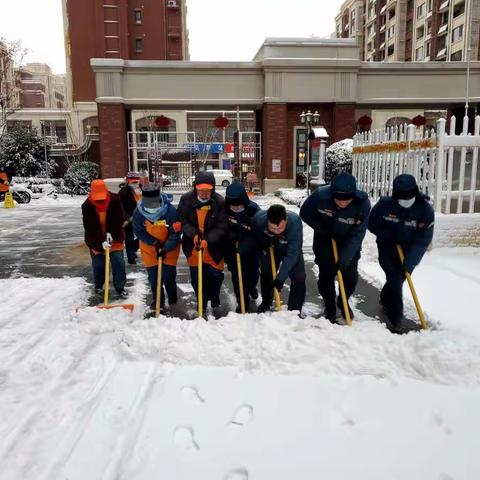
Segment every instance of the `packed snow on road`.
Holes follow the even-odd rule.
[[[63,267],[65,276],[25,275],[14,271],[0,280],[0,439],[1,478],[6,480],[99,479],[150,480],[156,478],[222,480],[360,479],[371,480],[471,480],[480,478],[480,462],[477,451],[480,422],[480,328],[477,299],[480,281],[480,253],[476,248],[434,248],[412,275],[431,330],[393,336],[377,319],[362,313],[362,305],[379,300],[355,295],[353,327],[333,325],[321,316],[323,302],[310,300],[305,306],[306,319],[289,312],[243,315],[232,313],[221,319],[183,321],[174,317],[146,318],[148,283],[143,268],[128,272],[128,302],[136,304],[133,313],[121,309],[101,310],[88,305],[92,287],[89,279],[70,273],[67,261]],[[0,209],[0,254],[4,263],[28,230],[38,228],[41,243],[41,218],[49,218],[48,232],[60,231],[64,218],[80,219],[80,199],[39,200],[12,210]],[[363,279],[376,288],[382,286],[383,274],[377,263],[374,237],[367,234],[359,267]],[[72,235],[66,239],[48,240],[65,257],[81,239]],[[304,226],[304,256],[311,259],[312,230]],[[406,310],[411,319],[417,317],[406,286]],[[29,245],[23,244],[19,262],[37,247],[32,239]],[[258,201],[264,207],[280,200],[268,195]],[[180,291],[187,296],[189,284],[179,284]],[[314,277],[314,267],[307,275]]]

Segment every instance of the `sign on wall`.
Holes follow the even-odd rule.
[[[279,159],[272,159],[272,173],[281,173],[281,160]]]

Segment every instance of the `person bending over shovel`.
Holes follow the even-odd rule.
[[[212,173],[206,172],[198,172],[194,181],[194,189],[181,197],[178,207],[179,216],[182,223],[182,246],[190,268],[191,282],[199,303],[199,315],[203,315],[203,307],[210,301],[214,315],[218,317],[220,302],[220,291],[224,276],[224,252],[228,231],[228,222],[225,209],[225,199],[215,191],[215,179]],[[203,295],[199,295],[199,276],[202,277],[201,291]],[[200,270],[198,259],[202,259]]]
[[[303,225],[301,219],[296,213],[286,210],[283,205],[273,205],[266,211],[260,210],[253,218],[254,231],[262,251],[261,266],[261,286],[262,302],[258,309],[259,313],[269,311],[273,300],[274,292],[276,296],[277,310],[280,309],[279,293],[283,287],[285,281],[289,278],[291,282],[288,303],[288,310],[297,310],[301,312],[306,296],[306,276],[304,260],[302,251],[303,235]]]
[[[90,192],[87,199],[82,205],[82,212],[85,235],[85,242],[91,252],[95,291],[96,295],[102,293],[105,280],[105,250],[109,248],[114,287],[118,295],[123,298],[129,296],[125,290],[126,278],[124,258],[123,254],[124,244],[124,231],[123,226],[124,214],[120,200],[118,195],[108,191],[104,181],[100,179],[96,179],[91,182]]]
[[[406,272],[410,274],[420,262],[432,240],[434,229],[434,211],[428,202],[428,197],[420,193],[415,179],[412,175],[403,174],[396,177],[393,182],[393,191],[391,197],[382,197],[372,210],[370,217],[368,228],[376,236],[380,265],[386,276],[386,282],[380,294],[380,302],[390,322],[389,329],[394,333],[402,333],[403,310],[402,287],[406,277]],[[400,258],[400,248],[405,257],[403,263]]]
[[[144,266],[146,267],[153,298],[152,309],[156,308],[156,300],[158,269],[161,268],[160,312],[164,310],[165,301],[164,288],[165,287],[170,307],[177,303],[176,267],[180,249],[181,227],[176,209],[171,203],[172,197],[164,193],[160,193],[159,186],[155,184],[149,184],[142,190],[142,198],[133,214],[133,232],[140,242],[140,249]]]
[[[342,172],[333,178],[331,185],[322,186],[315,190],[305,201],[300,210],[301,219],[314,230],[313,251],[319,269],[318,288],[320,294],[323,298],[325,306],[325,317],[333,323],[337,323],[336,316],[337,305],[341,310],[342,316],[346,318],[341,297],[336,302],[335,277],[339,270],[342,274],[350,320],[353,316],[348,300],[355,290],[358,280],[358,262],[360,258],[361,246],[366,233],[370,208],[370,203],[366,193],[357,189],[355,177],[348,173]],[[334,250],[338,246],[338,258],[336,261]]]

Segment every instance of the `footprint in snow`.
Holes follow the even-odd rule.
[[[246,469],[242,467],[229,471],[227,474],[224,478],[224,480],[248,480],[249,476],[247,469]]]
[[[190,403],[198,405],[204,403],[205,399],[200,395],[196,386],[185,386],[181,388],[182,396],[184,400]]]
[[[173,436],[173,440],[175,444],[181,451],[186,452],[199,451],[200,449],[194,438],[194,432],[192,427],[186,426],[183,426],[175,428]]]
[[[253,420],[253,407],[249,405],[241,405],[235,412],[230,422],[230,426],[243,426],[249,423]]]

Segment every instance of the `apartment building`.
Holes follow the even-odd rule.
[[[16,72],[16,84],[18,91],[19,98],[18,103],[18,108],[36,108],[59,109],[65,108],[65,75],[55,75],[47,64],[41,63],[29,63],[19,68]]]
[[[15,79],[14,62],[12,58],[7,45],[0,40],[0,100],[2,103],[2,108],[11,108],[17,105],[18,101],[18,91],[15,85]]]
[[[359,43],[363,60],[388,62],[401,61],[466,61],[469,47],[471,52],[471,60],[480,60],[480,0],[366,0],[360,1],[348,0],[342,5],[340,14],[336,17],[336,38],[356,38]],[[354,20],[354,29],[351,28],[352,13]],[[363,15],[358,13],[363,10]]]

